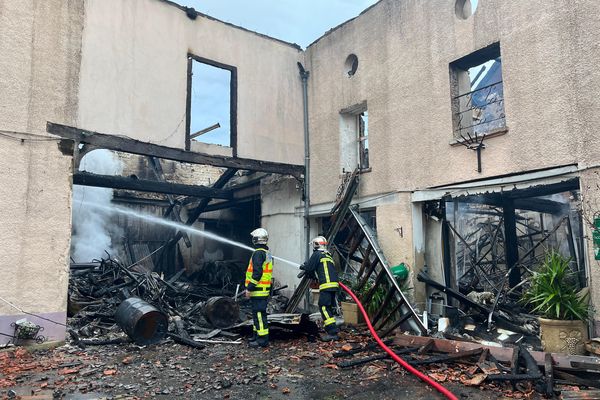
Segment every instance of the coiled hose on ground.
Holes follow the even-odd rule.
[[[341,288],[355,301],[363,316],[372,335],[382,349],[388,353],[393,359],[405,369],[426,383],[434,388],[448,399],[454,400],[458,400],[456,396],[443,386],[433,380],[413,367],[397,355],[387,346],[383,342],[374,329],[362,304],[354,293],[347,287],[341,283],[340,284]]]

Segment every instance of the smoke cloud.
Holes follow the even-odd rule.
[[[83,186],[73,186],[71,257],[77,262],[89,262],[106,256],[105,251],[116,257],[117,252],[114,247],[113,239],[122,236],[122,229],[112,223],[111,201],[113,197],[113,190],[109,188],[102,188]],[[101,149],[92,151],[84,156],[80,163],[79,170],[104,175],[119,175],[123,169],[122,162],[110,151]],[[102,207],[90,207],[84,203],[97,204]]]

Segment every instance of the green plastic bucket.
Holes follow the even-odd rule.
[[[409,270],[407,266],[403,263],[400,264],[395,266],[391,268],[391,271],[396,278],[399,279],[403,280],[407,278],[409,274]]]

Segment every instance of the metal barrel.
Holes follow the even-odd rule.
[[[226,328],[236,323],[239,319],[239,304],[229,297],[212,297],[205,302],[202,307],[202,314],[210,324],[217,328]]]
[[[168,328],[168,317],[160,311],[140,298],[132,297],[123,301],[116,310],[115,319],[118,324],[129,337],[136,343],[140,345],[148,345],[156,343],[162,340],[166,335]]]

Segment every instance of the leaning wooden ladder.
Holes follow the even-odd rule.
[[[335,204],[331,212],[331,218],[332,224],[325,236],[329,239],[337,234],[347,214],[353,197],[358,187],[359,179],[359,174],[357,169],[349,177],[346,185],[342,186]],[[304,297],[310,285],[310,279],[304,276],[292,295],[286,306],[285,313],[293,313],[297,308]]]
[[[332,211],[332,224],[326,235],[329,241],[331,249],[338,254],[342,264],[342,270],[347,271],[353,269],[351,261],[360,266],[356,272],[357,285],[353,288],[359,293],[364,292],[363,288],[371,281],[371,288],[359,298],[363,304],[368,304],[371,300],[378,288],[383,287],[386,295],[379,307],[370,317],[371,321],[382,338],[404,324],[417,334],[422,335],[427,334],[427,329],[405,296],[391,271],[388,263],[376,240],[373,232],[355,208],[351,207],[351,201],[358,187],[359,174],[356,170],[350,177],[342,193]],[[304,277],[292,296],[286,308],[287,313],[294,312],[308,289],[311,280]]]
[[[381,337],[385,337],[404,324],[414,332],[419,335],[427,334],[427,329],[406,297],[391,270],[389,264],[377,242],[374,233],[355,207],[351,207],[346,217],[344,227],[333,240],[333,246],[345,264],[346,270],[351,267],[350,261],[354,261],[359,266],[356,272],[356,286],[352,289],[357,293],[362,293],[359,297],[363,304],[369,304],[378,289],[383,287],[384,299],[370,317],[371,322]],[[371,285],[368,291],[364,289],[370,281]]]

